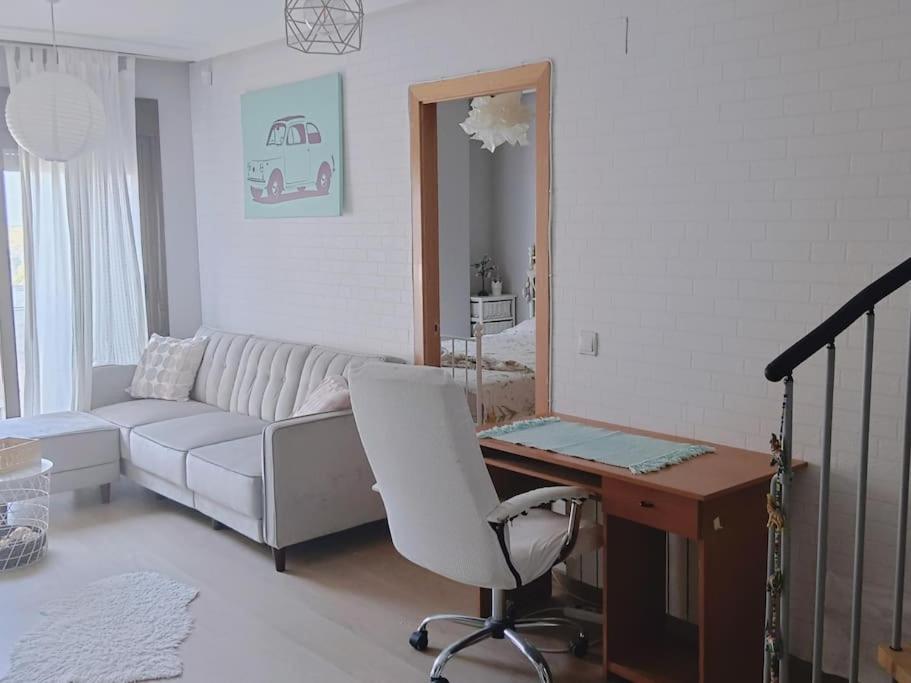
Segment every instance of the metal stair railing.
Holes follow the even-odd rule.
[[[836,344],[837,337],[860,317],[865,316],[864,367],[853,561],[849,683],[858,683],[863,586],[863,572],[873,370],[873,351],[876,305],[911,280],[911,261],[910,257],[859,292],[827,319],[773,360],[764,372],[770,382],[784,381],[783,415],[780,443],[773,439],[778,461],[778,472],[771,483],[769,508],[782,522],[781,526],[770,525],[769,538],[764,683],[789,683],[790,635],[789,631],[791,560],[789,523],[794,403],[794,371],[819,350],[826,348],[826,382],[817,528],[818,540],[816,564],[813,629],[812,683],[823,683],[822,665],[826,584]],[[906,387],[905,423],[899,501],[895,566],[893,620],[890,647],[893,651],[901,651],[907,524],[911,467],[911,334],[909,330],[908,372]]]

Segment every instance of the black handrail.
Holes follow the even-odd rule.
[[[911,257],[900,264],[863,289],[827,319],[769,363],[765,370],[765,377],[772,382],[777,382],[791,374],[793,370],[830,342],[866,312],[872,310],[877,303],[911,280]]]

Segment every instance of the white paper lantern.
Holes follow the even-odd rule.
[[[510,92],[492,96],[477,97],[472,100],[469,116],[459,125],[471,138],[483,142],[482,147],[493,153],[498,145],[505,143],[523,146],[530,144],[527,135],[532,117],[532,112],[522,101],[522,92]]]
[[[106,119],[102,102],[95,92],[85,83],[72,75],[56,72],[44,72],[23,81],[13,88],[8,98],[6,108],[6,121],[8,129],[18,144],[32,154],[47,161],[67,161],[87,152],[102,140],[106,126]]]

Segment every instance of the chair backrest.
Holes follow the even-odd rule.
[[[499,539],[486,520],[499,501],[484,462],[463,390],[444,372],[437,368],[373,363],[352,370],[349,379],[353,411],[365,451],[381,493],[395,547],[404,557],[429,570],[468,585],[491,587],[512,587],[516,584],[504,558]]]

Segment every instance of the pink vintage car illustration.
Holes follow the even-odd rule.
[[[319,129],[316,124],[300,114],[277,119],[271,126],[266,141],[267,158],[248,161],[247,166],[247,177],[253,199],[259,202],[271,203],[328,194],[335,167],[335,158],[330,154],[327,158]]]

